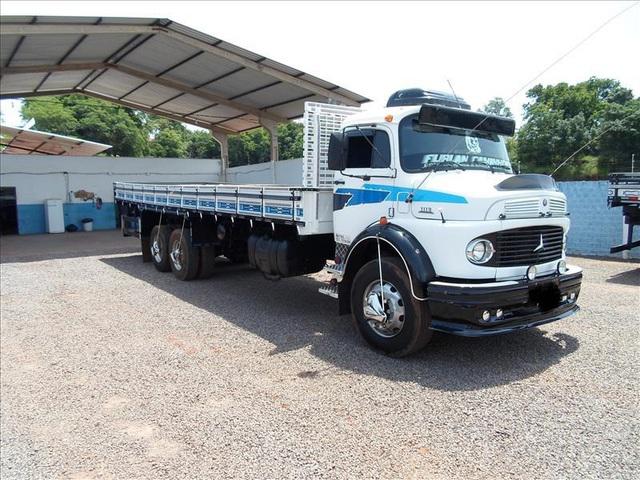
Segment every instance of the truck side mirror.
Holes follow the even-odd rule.
[[[328,170],[342,171],[346,168],[347,150],[346,145],[346,137],[343,133],[340,132],[336,133],[332,133],[330,139],[328,153]]]

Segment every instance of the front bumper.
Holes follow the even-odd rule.
[[[463,336],[480,336],[501,334],[533,327],[559,320],[577,312],[579,308],[576,304],[581,287],[582,271],[579,267],[569,267],[567,272],[539,278],[532,281],[527,280],[479,283],[433,281],[427,285],[429,307],[432,315],[431,329]],[[488,322],[483,320],[482,316],[485,311],[491,312]],[[504,313],[501,317],[496,316],[499,309]]]

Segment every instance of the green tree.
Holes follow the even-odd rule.
[[[187,157],[187,141],[184,135],[174,129],[163,129],[159,131],[150,144],[150,148],[149,152],[150,156],[162,158],[168,157],[173,158],[182,158]]]
[[[156,157],[162,157],[182,158],[187,156],[189,137],[190,133],[183,124],[162,118],[154,117],[147,122],[147,127],[150,133],[151,137],[149,145],[149,155]]]
[[[126,108],[121,107],[110,103],[80,95],[67,95],[58,97],[42,97],[30,99],[25,99],[21,108],[21,115],[23,119],[33,118],[36,122],[34,128],[38,130],[82,138],[88,140],[113,145],[112,149],[107,151],[107,155],[130,156],[144,156],[147,152],[148,137],[145,125],[147,116]]]
[[[21,110],[22,119],[34,119],[36,129],[113,145],[106,155],[204,158],[220,158],[220,147],[208,131],[187,129],[183,124],[161,117],[144,113],[90,97],[76,94],[56,97],[38,97],[24,100]],[[231,166],[265,162],[270,160],[270,138],[266,130],[259,128],[229,137],[230,162]],[[279,151],[281,159],[301,158],[303,145],[302,125],[294,122],[278,125]]]
[[[279,158],[283,160],[301,158],[303,155],[303,126],[301,123],[289,122],[290,123],[280,124],[278,128]]]
[[[190,158],[220,158],[220,147],[209,131],[193,131],[189,133],[187,148],[187,156]]]
[[[43,97],[34,99],[25,99],[21,107],[21,117],[26,120],[35,119],[34,129],[46,132],[56,133],[62,135],[75,135],[78,127],[78,122],[72,111],[65,107],[60,97]]]
[[[566,118],[560,112],[543,110],[530,117],[517,133],[517,147],[518,157],[523,167],[530,171],[542,173],[550,173],[556,165],[571,155],[583,145],[588,142],[591,137],[591,127],[587,125],[584,114],[580,113],[572,117]],[[588,149],[584,154],[590,153]]]
[[[560,178],[591,178],[606,174],[610,161],[628,157],[637,146],[638,101],[633,98],[632,92],[613,79],[600,79],[595,77],[574,85],[563,83],[548,86],[536,85],[527,92],[528,103],[524,105],[524,123],[516,135],[517,157],[525,171],[550,173],[567,158],[575,154],[571,161],[560,169],[556,175]]]
[[[493,115],[503,116],[504,117],[513,118],[513,115],[510,109],[506,104],[503,98],[499,97],[496,97],[491,100],[478,111]]]
[[[253,130],[229,137],[229,159],[230,166],[235,166],[262,163],[270,160],[271,148],[271,142],[269,133],[263,128],[258,128]],[[279,159],[283,160],[290,159],[301,158],[303,154],[303,127],[301,123],[290,122],[278,125],[278,139]]]
[[[264,128],[257,128],[250,131],[235,135],[229,136],[229,166],[233,166],[262,163],[270,160],[270,140],[269,135]]]
[[[613,104],[603,113],[602,120],[597,131],[596,135],[601,135],[598,139],[598,145],[602,166],[601,170],[612,171],[621,171],[630,170],[631,155],[635,153],[636,158],[640,158],[640,97],[627,102],[623,105]]]

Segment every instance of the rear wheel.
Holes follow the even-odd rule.
[[[204,246],[200,248],[200,259],[199,278],[203,279],[210,278],[214,274],[215,270],[215,261],[217,254],[215,246]]]
[[[167,226],[163,225],[157,225],[152,228],[149,240],[149,250],[151,254],[151,259],[156,269],[161,272],[167,272],[171,270],[169,254],[169,238],[172,230]]]
[[[200,248],[192,246],[189,231],[178,228],[173,230],[169,238],[169,256],[171,269],[176,277],[181,280],[191,280],[197,277],[200,264]]]
[[[148,237],[141,237],[140,240],[141,244],[142,260],[145,263],[152,262],[152,257],[150,251],[150,238]]]
[[[428,343],[432,335],[430,328],[430,315],[425,304],[412,297],[410,282],[403,264],[398,258],[382,257],[382,282],[381,286],[378,260],[373,260],[364,265],[356,274],[351,288],[351,306],[353,317],[357,330],[369,344],[384,351],[389,354],[400,357],[417,352]]]

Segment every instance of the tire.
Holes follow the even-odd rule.
[[[192,246],[190,236],[189,230],[178,228],[172,231],[169,238],[169,256],[171,269],[177,278],[185,281],[194,279],[198,276],[200,261],[200,248]]]
[[[399,258],[382,257],[383,292],[385,299],[385,317],[373,320],[371,314],[380,313],[380,309],[370,308],[365,312],[365,298],[374,301],[380,298],[380,280],[378,260],[373,260],[365,264],[356,274],[351,289],[351,303],[352,315],[356,328],[363,338],[372,346],[396,357],[407,356],[420,350],[430,341],[432,334],[430,328],[431,318],[426,304],[417,300],[412,296],[410,283],[404,265]]]
[[[167,272],[171,271],[171,268],[169,254],[169,238],[172,230],[167,226],[163,225],[159,226],[155,225],[152,230],[149,239],[149,251],[151,256],[151,260],[158,271],[163,272]]]
[[[204,246],[200,248],[200,256],[199,279],[205,279],[209,278],[215,273],[215,260],[217,256],[216,247],[214,246]]]
[[[143,263],[153,262],[152,261],[152,256],[150,252],[150,247],[151,243],[149,237],[141,237],[140,239],[141,245],[142,259]]]

